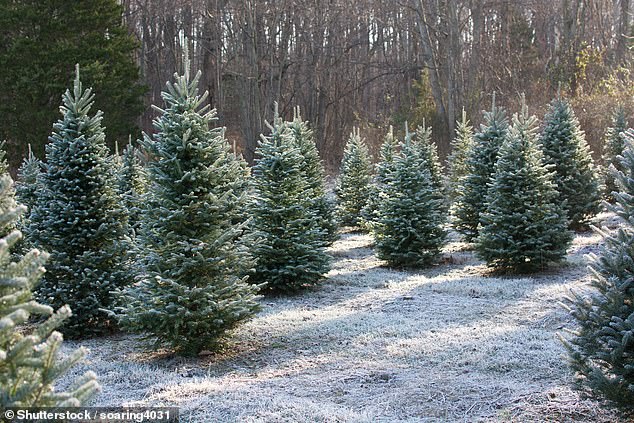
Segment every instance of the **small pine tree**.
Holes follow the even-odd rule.
[[[372,232],[374,231],[374,226],[379,217],[378,209],[381,202],[381,196],[384,191],[384,185],[388,183],[393,168],[394,158],[397,153],[399,146],[398,140],[394,135],[393,127],[391,125],[388,131],[381,146],[379,156],[379,160],[375,167],[375,174],[370,188],[370,192],[368,200],[361,212],[362,220],[362,226],[366,229]]]
[[[453,202],[459,195],[462,190],[460,183],[469,172],[467,161],[469,153],[473,148],[473,129],[466,117],[466,113],[464,109],[462,111],[462,119],[456,122],[456,133],[454,138],[451,143],[451,152],[448,158],[449,176],[449,199]]]
[[[622,171],[620,160],[618,158],[622,155],[624,147],[624,136],[623,132],[627,130],[628,125],[623,107],[617,107],[612,117],[612,126],[607,129],[603,146],[604,151],[603,156],[603,174],[605,182],[605,198],[612,203],[616,200],[612,193],[619,190],[615,178],[615,173],[610,169],[613,167],[618,171]]]
[[[327,196],[325,182],[325,171],[314,140],[313,133],[307,122],[303,121],[297,107],[293,121],[287,123],[287,128],[290,133],[295,146],[300,150],[300,154],[304,157],[305,162],[303,167],[304,175],[308,183],[308,189],[305,194],[308,199],[312,202],[312,206],[319,217],[324,234],[324,246],[331,245],[337,238],[337,227],[334,214],[334,208]]]
[[[249,318],[260,308],[256,297],[257,287],[248,284],[246,274],[252,265],[252,260],[241,240],[245,224],[242,213],[247,198],[248,170],[244,161],[233,154],[221,128],[210,129],[210,123],[216,120],[216,112],[204,104],[208,94],[198,95],[199,72],[191,80],[188,53],[184,52],[184,75],[175,74],[175,83],[169,83],[162,94],[166,107],[154,122],[156,132],[152,138],[146,135],[143,144],[150,157],[147,170],[150,187],[144,197],[145,206],[138,238],[144,252],[140,259],[140,272],[138,282],[119,293],[120,305],[117,309],[120,324],[127,330],[143,333],[146,339],[155,340],[155,346],[167,346],[184,355],[195,355],[206,349],[216,349],[226,336],[227,331]]]
[[[604,236],[604,246],[599,256],[590,255],[590,267],[592,274],[592,286],[596,289],[588,295],[575,293],[567,304],[578,325],[578,329],[574,331],[572,339],[561,338],[569,353],[569,359],[575,374],[577,387],[587,393],[610,400],[619,406],[632,411],[634,406],[634,287],[632,275],[634,274],[634,131],[630,130],[625,138],[625,149],[620,159],[622,171],[615,171],[615,176],[619,189],[615,193],[615,205],[610,207],[625,223],[614,233],[610,233],[606,230],[596,230]]]
[[[320,281],[329,268],[329,258],[324,249],[325,232],[322,219],[311,200],[305,193],[310,190],[311,182],[307,180],[303,167],[306,159],[302,154],[285,123],[276,116],[269,137],[262,136],[256,152],[256,159],[253,171],[254,202],[252,207],[254,236],[258,239],[253,248],[253,254],[257,261],[255,273],[251,278],[254,283],[264,284],[267,290],[279,292],[294,291],[313,285]]]
[[[432,173],[433,163],[430,159],[430,153],[425,141],[414,142],[411,134],[407,133],[399,154],[394,157],[389,178],[381,187],[380,202],[378,206],[378,216],[374,232],[378,257],[385,260],[392,266],[417,267],[429,265],[439,253],[446,234],[443,228],[446,218],[442,195]]]
[[[368,201],[370,194],[370,188],[372,180],[372,166],[368,148],[362,139],[358,130],[353,130],[347,142],[340,168],[340,172],[335,189],[335,193],[337,197],[337,214],[339,222],[343,225],[350,226],[356,226],[360,224],[362,219],[361,213]]]
[[[116,189],[116,180],[101,124],[101,111],[93,116],[88,115],[94,98],[91,89],[83,90],[77,67],[73,90],[66,90],[60,110],[63,116],[55,125],[47,149],[45,171],[41,176],[40,197],[30,216],[29,233],[31,241],[40,248],[51,252],[52,261],[37,292],[41,301],[55,308],[72,303],[75,313],[64,323],[63,332],[73,337],[90,334],[100,334],[114,330],[115,323],[106,311],[113,303],[113,291],[129,283],[126,272],[122,265],[125,254],[122,241],[125,235],[125,223]]]
[[[147,174],[140,157],[140,151],[134,146],[130,140],[121,157],[121,163],[118,174],[118,191],[123,200],[124,208],[127,212],[128,216],[128,223],[134,233],[138,232],[140,223],[140,217],[142,213],[141,201],[142,195],[147,191]]]
[[[491,111],[484,113],[484,122],[479,131],[474,135],[472,147],[468,153],[467,168],[467,175],[460,181],[460,191],[453,206],[453,225],[457,231],[464,235],[469,242],[478,236],[478,226],[480,222],[480,214],[484,212],[486,208],[485,200],[487,195],[488,185],[495,170],[495,165],[500,147],[508,132],[509,126],[505,110],[495,105],[495,93],[494,93]]]
[[[429,169],[432,178],[432,182],[436,191],[444,198],[445,184],[444,184],[442,167],[438,156],[437,149],[432,140],[432,128],[425,125],[423,120],[423,125],[418,127],[412,140],[412,142],[416,143],[425,162],[425,167]]]
[[[562,260],[572,239],[572,235],[567,229],[568,222],[564,211],[557,199],[558,195],[552,181],[553,176],[544,165],[542,154],[537,145],[537,119],[533,116],[529,116],[524,103],[521,114],[514,114],[513,124],[508,135],[501,146],[493,177],[486,198],[486,211],[480,215],[481,227],[476,243],[476,250],[479,256],[495,269],[513,272],[530,272],[542,269],[550,262]]]
[[[552,165],[555,172],[555,185],[559,193],[559,202],[566,205],[571,230],[579,230],[585,228],[591,218],[600,211],[600,198],[599,181],[583,131],[579,128],[579,123],[569,102],[561,98],[557,98],[551,102],[544,120],[544,126],[540,140],[540,146],[544,155],[545,163]]]
[[[27,157],[24,160],[17,173],[18,178],[15,187],[16,191],[16,195],[21,204],[27,206],[28,210],[32,210],[35,205],[38,201],[39,178],[44,167],[43,162],[34,155],[29,144]]]
[[[59,332],[53,331],[71,314],[69,306],[65,306],[54,313],[52,308],[39,304],[32,299],[32,291],[44,272],[43,266],[48,258],[48,254],[33,249],[16,262],[11,261],[11,249],[21,239],[21,232],[14,230],[0,240],[0,409],[11,407],[78,407],[99,389],[94,373],[89,372],[78,379],[71,391],[59,392],[54,390],[55,381],[81,360],[85,353],[85,349],[81,348],[62,358],[60,352],[62,337]],[[0,226],[4,232],[8,228],[14,227],[21,213],[25,211],[25,207],[16,205],[13,199],[12,181],[6,173],[0,176]],[[26,327],[30,316],[46,317],[44,321]]]

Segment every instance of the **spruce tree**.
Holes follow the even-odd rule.
[[[337,198],[337,216],[340,223],[346,226],[356,226],[360,224],[362,220],[361,212],[366,205],[369,198],[372,179],[372,166],[368,148],[362,139],[358,128],[351,133],[346,145],[339,172],[339,177],[336,184],[335,191]]]
[[[101,112],[89,116],[93,101],[92,91],[83,89],[77,67],[73,90],[67,90],[62,99],[63,103],[60,109],[63,116],[54,126],[47,149],[45,170],[42,174],[39,199],[30,216],[29,232],[30,240],[37,246],[51,253],[52,261],[37,292],[41,301],[55,308],[71,303],[75,312],[65,323],[62,331],[71,336],[106,333],[114,329],[115,323],[106,311],[113,303],[112,291],[129,283],[122,265],[125,254],[122,242],[125,232],[125,223],[116,189],[116,180],[101,124]]]
[[[620,159],[620,171],[614,171],[618,189],[615,193],[615,204],[609,208],[623,219],[623,225],[611,233],[607,230],[596,230],[604,236],[604,245],[599,255],[590,255],[593,291],[583,293],[574,293],[567,304],[578,326],[571,339],[562,339],[569,353],[569,361],[575,373],[575,381],[578,388],[592,395],[605,398],[626,409],[634,410],[634,209],[634,131],[630,130],[624,138],[625,148]]]
[[[423,125],[418,127],[411,141],[419,145],[417,147],[420,152],[425,162],[425,167],[429,169],[432,178],[432,182],[436,191],[444,198],[445,184],[444,185],[442,166],[441,166],[436,147],[432,140],[432,127],[426,126],[423,120]]]
[[[205,104],[208,93],[199,96],[198,87],[201,71],[191,78],[187,50],[184,55],[184,75],[175,74],[175,83],[169,82],[162,96],[166,106],[154,121],[155,135],[144,137],[143,144],[150,157],[147,172],[150,186],[143,199],[146,204],[138,237],[144,254],[140,258],[140,275],[137,283],[120,292],[120,306],[117,310],[120,323],[127,330],[142,333],[157,346],[167,346],[184,355],[195,355],[206,349],[215,349],[222,343],[228,331],[252,316],[259,308],[256,295],[257,287],[248,284],[246,274],[253,264],[246,247],[241,241],[245,223],[242,212],[247,198],[248,170],[244,161],[233,154],[221,128],[210,129],[210,124],[216,120],[216,111]]]
[[[399,153],[394,156],[388,180],[381,185],[380,200],[374,232],[378,257],[386,261],[392,266],[415,267],[423,267],[432,263],[439,253],[446,234],[443,228],[446,218],[446,213],[441,192],[432,172],[434,164],[430,159],[430,153],[425,141],[415,142],[412,138],[413,134],[407,133]]]
[[[579,123],[569,102],[561,98],[557,98],[551,102],[544,120],[544,126],[540,139],[540,147],[543,152],[546,164],[552,165],[555,172],[555,185],[559,193],[559,202],[566,205],[571,230],[585,229],[590,219],[600,211],[600,198],[599,181],[583,131],[579,128]]]
[[[267,290],[276,292],[293,291],[317,284],[329,269],[329,258],[324,249],[324,239],[326,235],[319,212],[314,206],[313,201],[305,194],[310,190],[311,182],[307,180],[304,170],[305,158],[285,123],[276,116],[269,137],[262,136],[256,152],[256,159],[253,171],[254,200],[252,207],[254,236],[259,240],[252,249],[257,262],[255,273],[251,278],[254,283],[264,284]]]
[[[122,197],[124,207],[128,216],[128,223],[134,233],[138,232],[140,224],[140,217],[143,211],[141,201],[142,195],[147,191],[147,174],[140,157],[140,150],[134,146],[130,140],[121,157],[121,165],[119,169],[117,181],[119,195]]]
[[[619,157],[622,155],[624,147],[624,136],[623,132],[627,130],[628,125],[623,107],[617,107],[612,117],[612,125],[606,131],[603,147],[603,174],[605,182],[605,197],[610,202],[614,202],[615,198],[611,193],[619,190],[618,188],[612,167],[618,171],[623,171]]]
[[[17,197],[21,204],[27,206],[29,213],[38,201],[38,188],[40,183],[39,178],[45,165],[34,155],[29,144],[28,154],[25,158],[17,173],[18,178],[15,187]],[[28,216],[28,211],[25,215]]]
[[[300,154],[304,157],[303,172],[308,184],[308,189],[305,195],[312,203],[312,207],[317,215],[320,219],[324,235],[323,241],[325,246],[332,244],[337,239],[337,227],[334,214],[334,206],[329,200],[326,193],[325,178],[325,171],[314,140],[313,132],[310,128],[308,122],[302,121],[298,106],[295,111],[293,121],[286,124],[295,146],[300,150]]]
[[[453,206],[453,224],[456,230],[465,236],[467,241],[473,240],[478,234],[478,226],[480,222],[480,215],[486,208],[485,201],[490,180],[495,170],[495,165],[500,147],[508,132],[508,122],[505,110],[495,105],[495,94],[494,92],[491,110],[484,113],[484,122],[481,126],[479,131],[474,135],[473,144],[468,154],[467,165],[467,175],[462,179],[460,184],[461,190],[458,195]]]
[[[456,122],[455,136],[451,143],[451,152],[448,158],[449,176],[449,191],[448,189],[449,198],[453,203],[462,191],[461,182],[469,172],[467,161],[469,153],[472,149],[474,132],[472,127],[467,119],[465,110],[463,108],[462,113],[462,119]]]
[[[486,210],[480,215],[481,229],[476,241],[476,253],[496,270],[515,272],[530,272],[542,269],[550,262],[556,262],[563,258],[572,239],[572,235],[567,229],[568,222],[552,180],[554,176],[543,163],[543,156],[537,144],[537,119],[533,116],[529,116],[525,104],[522,104],[522,113],[513,115],[513,124],[500,149],[493,176],[486,198]]]
[[[362,220],[361,225],[366,229],[370,231],[374,231],[374,226],[379,216],[378,208],[381,201],[381,196],[384,191],[384,185],[388,183],[393,168],[394,158],[398,151],[399,145],[398,139],[394,135],[393,127],[390,126],[381,146],[379,154],[379,160],[375,167],[375,174],[370,188],[370,192],[368,200],[361,212]]]
[[[88,372],[78,379],[70,391],[55,391],[54,386],[56,379],[66,373],[84,357],[85,350],[81,348],[63,357],[60,353],[62,335],[54,330],[71,315],[70,307],[64,306],[54,313],[52,308],[38,303],[32,299],[32,292],[43,273],[48,254],[33,249],[17,261],[12,261],[11,250],[23,235],[14,229],[0,240],[0,409],[11,407],[57,407],[80,406],[99,388],[94,373]],[[11,178],[5,173],[0,176],[0,226],[3,232],[12,227],[27,208],[14,204]],[[27,325],[31,316],[38,316],[46,320]]]

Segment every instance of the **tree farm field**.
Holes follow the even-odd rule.
[[[137,336],[125,334],[83,341],[65,341],[64,350],[71,351],[80,345],[91,349],[86,360],[62,380],[60,387],[88,369],[96,371],[103,389],[89,405],[143,405],[180,407],[181,422],[359,422],[532,421],[617,422],[629,419],[573,390],[564,347],[556,335],[574,324],[561,302],[570,291],[588,289],[590,279],[584,255],[597,251],[603,239],[596,232],[577,233],[564,263],[528,277],[493,275],[453,233],[444,249],[439,264],[425,270],[405,271],[389,269],[375,256],[370,235],[346,231],[329,251],[333,258],[332,269],[320,286],[291,297],[262,297],[263,312],[233,332],[224,351],[192,358],[179,357],[168,351],[149,352]],[[619,224],[613,216],[603,213],[596,220],[613,228]]]

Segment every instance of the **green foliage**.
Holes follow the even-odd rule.
[[[208,94],[198,95],[199,71],[192,80],[186,52],[183,76],[175,75],[175,83],[169,83],[162,94],[166,107],[154,122],[156,131],[152,139],[147,135],[142,143],[150,157],[147,168],[149,188],[143,198],[145,206],[138,238],[143,251],[140,261],[140,273],[138,282],[119,293],[120,305],[117,309],[120,324],[127,330],[143,333],[147,339],[155,340],[155,347],[170,347],[185,355],[194,355],[204,350],[217,348],[230,330],[259,310],[256,295],[257,287],[248,284],[246,274],[252,265],[252,260],[241,240],[244,229],[243,211],[247,197],[248,170],[244,161],[233,154],[221,128],[210,129],[210,123],[216,119],[216,113],[204,104]]]
[[[122,22],[123,7],[118,0],[86,0],[79,2],[70,2],[63,0],[17,0],[0,2],[0,67],[3,71],[0,75],[0,139],[5,138],[9,140],[9,157],[22,157],[27,143],[32,144],[35,153],[42,158],[51,122],[56,121],[58,94],[64,91],[73,72],[72,64],[79,63],[82,68],[84,83],[96,89],[95,105],[105,112],[104,123],[110,139],[123,138],[136,130],[136,119],[143,109],[141,97],[146,89],[139,85],[139,71],[134,61],[133,54],[137,44]],[[24,71],[28,63],[28,72]]]
[[[362,221],[361,212],[366,205],[370,196],[372,176],[372,166],[368,148],[361,138],[358,130],[353,130],[347,142],[344,153],[339,172],[339,177],[336,184],[335,191],[337,198],[337,216],[340,223],[347,226],[358,226]]]
[[[618,158],[622,155],[624,147],[624,132],[628,127],[624,109],[618,106],[614,111],[612,118],[612,125],[606,131],[603,147],[603,174],[605,182],[605,198],[612,203],[616,200],[612,193],[618,190],[615,175],[623,171],[620,160]]]
[[[543,152],[545,163],[553,166],[555,174],[554,182],[559,194],[559,201],[566,206],[571,229],[578,230],[586,227],[590,219],[600,211],[600,200],[599,181],[585,137],[572,108],[566,100],[558,98],[551,102],[549,109],[545,117],[544,126],[540,140],[540,146]]]
[[[54,391],[55,380],[67,372],[84,357],[85,350],[81,348],[63,356],[59,353],[63,338],[59,332],[54,331],[61,323],[71,315],[70,308],[66,305],[54,313],[52,308],[38,303],[32,299],[32,291],[44,272],[43,267],[49,255],[33,249],[16,262],[12,261],[11,250],[23,235],[15,229],[0,240],[0,409],[7,407],[25,407],[78,406],[85,402],[99,387],[94,373],[89,372],[78,379],[70,391]],[[3,232],[15,225],[19,217],[25,210],[25,206],[17,206],[13,198],[12,181],[6,173],[0,176],[0,226]],[[47,319],[26,327],[30,316],[39,316]]]
[[[485,201],[489,183],[494,172],[499,150],[508,132],[509,126],[505,110],[496,106],[494,94],[491,111],[484,113],[484,123],[474,136],[472,146],[468,153],[467,166],[467,173],[460,181],[460,190],[453,206],[453,224],[456,230],[464,235],[469,242],[478,235],[478,226],[480,222],[480,216],[486,209]]]
[[[51,252],[52,260],[37,293],[43,302],[55,308],[72,303],[75,313],[64,323],[63,332],[71,336],[103,333],[112,330],[115,323],[104,310],[112,306],[113,298],[112,291],[129,283],[121,262],[125,254],[122,242],[125,232],[125,221],[116,190],[116,180],[101,124],[101,111],[92,116],[88,115],[94,99],[91,89],[83,90],[79,77],[78,67],[73,90],[66,90],[60,110],[63,116],[54,126],[47,149],[45,170],[40,177],[39,198],[32,211],[28,231],[29,239],[38,247]]]
[[[468,163],[468,157],[473,148],[473,129],[466,117],[465,111],[463,108],[461,121],[457,121],[456,125],[455,136],[451,143],[451,152],[448,158],[449,176],[448,180],[449,184],[448,194],[451,201],[455,201],[462,189],[461,182],[469,172]]]
[[[619,406],[630,410],[634,409],[634,231],[634,131],[630,130],[625,138],[625,149],[621,158],[621,171],[614,171],[619,190],[615,194],[615,205],[610,207],[625,223],[615,232],[596,230],[604,236],[604,246],[599,255],[591,255],[590,263],[593,291],[585,293],[574,293],[573,298],[569,299],[569,308],[578,325],[577,329],[570,340],[562,339],[568,350],[571,366],[575,373],[577,387],[592,395],[607,398]]]
[[[253,248],[253,253],[257,261],[256,271],[252,278],[253,283],[265,284],[266,289],[273,291],[294,291],[317,284],[329,268],[329,257],[324,250],[327,233],[323,224],[323,217],[315,206],[313,199],[306,195],[314,182],[307,179],[305,169],[306,159],[287,125],[276,116],[269,137],[262,137],[256,152],[256,159],[253,171],[254,202],[251,208],[253,215],[253,232],[258,241]]]
[[[42,172],[44,165],[41,160],[34,155],[29,145],[28,153],[18,171],[18,177],[15,189],[18,200],[27,207],[29,211],[34,207],[38,200],[39,177]]]
[[[533,272],[544,268],[549,262],[558,261],[563,258],[572,239],[572,235],[567,229],[568,222],[565,213],[558,200],[558,194],[552,182],[553,175],[543,163],[543,156],[537,145],[537,119],[533,116],[529,117],[524,104],[522,113],[513,117],[513,124],[499,151],[494,174],[486,198],[486,211],[480,215],[481,229],[476,241],[476,252],[490,266],[498,270],[514,272]]]
[[[312,130],[309,127],[308,122],[302,121],[298,108],[295,112],[293,121],[287,123],[287,127],[295,146],[304,158],[303,172],[308,185],[305,195],[313,205],[309,205],[314,211],[320,220],[324,235],[324,246],[331,245],[337,238],[337,226],[334,214],[334,207],[327,197],[326,193],[325,178],[325,171],[315,143]]]
[[[378,217],[375,224],[374,233],[378,257],[385,260],[392,266],[417,267],[429,265],[439,253],[446,234],[443,228],[446,218],[446,211],[441,190],[433,176],[433,169],[438,163],[430,159],[430,143],[424,139],[412,140],[413,134],[407,133],[399,153],[394,156],[389,168],[389,176],[380,184],[379,201],[377,212]],[[418,130],[417,134],[427,137],[427,132]]]

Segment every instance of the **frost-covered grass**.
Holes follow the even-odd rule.
[[[225,352],[193,359],[176,358],[167,351],[147,353],[135,336],[121,335],[76,343],[66,342],[66,349],[81,344],[92,350],[85,365],[74,372],[81,373],[87,367],[98,373],[104,391],[94,400],[95,405],[171,405],[181,407],[182,421],[257,422],[308,422],[559,421],[613,422],[626,419],[592,401],[580,398],[569,386],[570,376],[565,360],[565,352],[555,334],[573,323],[559,303],[570,289],[586,289],[589,279],[583,255],[596,249],[601,237],[590,233],[577,236],[566,263],[531,277],[493,277],[465,245],[453,240],[446,248],[440,265],[418,272],[389,270],[374,255],[368,235],[347,232],[333,247],[334,267],[321,287],[293,297],[263,298],[264,312],[235,331]]]

